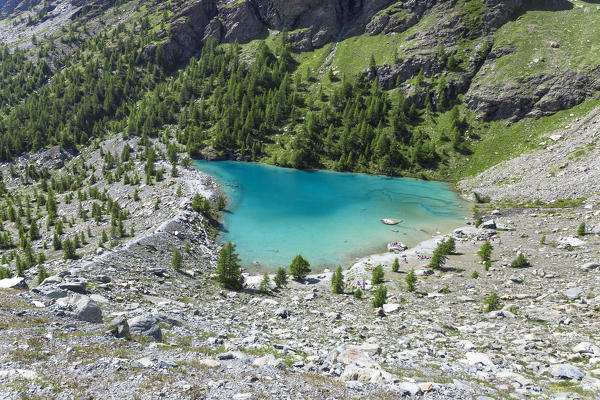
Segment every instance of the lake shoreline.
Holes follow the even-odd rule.
[[[344,278],[345,282],[360,283],[370,281],[372,274],[372,269],[378,265],[391,266],[396,257],[400,263],[400,269],[405,270],[407,265],[414,269],[428,269],[428,259],[419,259],[420,255],[430,257],[440,241],[448,237],[452,236],[455,230],[466,227],[471,227],[465,223],[456,227],[446,233],[442,232],[438,233],[427,239],[420,241],[416,245],[401,252],[391,252],[375,253],[359,258],[349,267],[343,268]],[[333,268],[328,268],[322,271],[314,271],[307,275],[304,285],[327,285],[334,270]],[[251,272],[246,269],[244,272],[246,285],[257,288],[262,280],[264,272],[252,271]],[[267,271],[272,280],[275,276],[275,271]]]
[[[228,212],[222,216],[222,229],[219,239],[220,243],[233,242],[247,272],[258,273],[288,266],[295,255],[300,254],[318,271],[339,265],[348,266],[371,254],[386,252],[388,242],[400,241],[412,247],[439,231],[443,232],[455,227],[468,215],[467,203],[450,187],[444,183],[402,178],[392,178],[353,173],[341,173],[330,171],[309,171],[285,169],[257,163],[221,162],[207,162],[195,161],[196,168],[214,177],[228,197]],[[404,221],[393,227],[382,224],[381,220],[387,218]]]

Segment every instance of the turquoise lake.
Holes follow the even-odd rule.
[[[288,265],[296,254],[302,254],[316,271],[327,266],[348,265],[358,257],[386,251],[388,241],[401,241],[410,246],[430,237],[438,231],[444,232],[461,224],[468,213],[468,205],[443,183],[411,179],[325,171],[305,171],[281,168],[254,163],[227,161],[196,161],[194,166],[216,178],[228,198],[227,211],[223,213],[220,240],[224,242],[230,240],[235,244],[243,265],[249,269],[262,268],[271,269]],[[380,222],[384,218],[403,220],[399,225],[389,226]]]

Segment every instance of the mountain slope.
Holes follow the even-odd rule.
[[[58,143],[67,146],[87,145],[91,139],[122,132],[141,135],[143,130],[132,126],[132,115],[148,113],[146,97],[155,99],[154,108],[164,108],[146,129],[146,135],[159,136],[178,126],[176,136],[193,156],[248,159],[288,166],[328,168],[366,172],[423,176],[447,179],[461,175],[461,167],[481,141],[486,142],[491,121],[513,123],[524,118],[540,118],[574,106],[594,96],[599,88],[599,35],[594,35],[600,11],[594,3],[575,1],[464,0],[448,1],[333,1],[305,0],[293,2],[268,0],[171,2],[137,1],[121,3],[99,0],[91,2],[3,3],[1,26],[12,26],[2,37],[4,43],[30,49],[4,65],[4,123],[0,127],[0,154],[5,160],[14,154]],[[200,58],[207,42],[223,43],[222,50],[237,42],[238,55],[226,69],[220,84],[227,84],[234,95],[234,84],[247,85],[252,73],[237,78],[233,72],[239,61],[250,71],[263,42],[268,50],[261,62],[271,71],[257,94],[263,96],[278,89],[287,75],[285,109],[273,119],[256,109],[247,125],[249,108],[239,108],[244,98],[239,92],[226,104],[210,75],[202,75],[203,82],[189,82],[197,89],[189,93],[176,81],[182,76],[192,76],[190,58]],[[197,113],[195,104],[204,104],[210,112],[190,124],[189,114]],[[71,84],[78,88],[76,96],[61,97]],[[376,80],[383,91],[374,91],[369,82]],[[221,104],[232,105],[231,110],[222,109]]]

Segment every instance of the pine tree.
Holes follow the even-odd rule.
[[[405,280],[407,285],[407,289],[409,292],[413,292],[415,290],[415,286],[417,282],[417,278],[413,269],[411,269],[411,271],[406,275]]]
[[[481,260],[485,262],[485,261],[490,260],[491,254],[493,250],[493,247],[490,242],[486,241],[481,247],[479,251],[477,253]]]
[[[238,290],[242,288],[244,279],[241,273],[241,267],[239,263],[240,260],[238,256],[235,252],[235,247],[230,240],[220,251],[217,264],[216,281],[224,288],[232,290]]]
[[[276,274],[274,281],[276,285],[277,289],[279,289],[287,284],[287,273],[285,269],[280,267],[277,271]]]
[[[372,274],[372,278],[371,282],[373,286],[378,285],[383,283],[384,279],[384,273],[383,269],[381,265],[379,265],[373,269]]]
[[[78,257],[76,253],[75,245],[74,244],[70,239],[65,239],[62,244],[63,252],[64,253],[63,258],[66,260],[73,259],[77,259]]]
[[[295,280],[300,281],[304,279],[311,271],[309,262],[305,259],[299,254],[293,259],[293,260],[289,267],[290,274],[292,275]]]
[[[259,286],[259,292],[265,294],[269,292],[270,290],[270,279],[268,273],[265,271],[263,275],[263,278]]]
[[[332,275],[331,279],[332,293],[337,294],[342,294],[344,291],[344,284],[343,277],[342,268],[343,267],[339,266],[336,270]]]
[[[45,279],[49,277],[49,275],[45,268],[41,263],[38,267],[37,284],[40,285]]]
[[[444,252],[443,249],[438,246],[434,251],[432,256],[430,260],[429,267],[433,269],[442,269],[446,262],[448,257],[447,256]]]
[[[177,271],[179,271],[182,267],[182,261],[183,263],[182,255],[179,249],[175,248],[172,254],[171,263],[172,267]]]
[[[15,263],[17,275],[19,277],[24,277],[25,269],[24,263],[23,263],[21,259],[17,254],[16,259],[16,263]]]
[[[354,298],[358,299],[362,299],[362,295],[363,295],[361,288],[358,288],[354,291],[353,296]]]
[[[31,222],[31,224],[29,230],[29,235],[31,240],[36,240],[40,238],[39,228],[35,219],[34,218]]]
[[[383,306],[387,301],[387,287],[383,285],[379,285],[376,289],[372,303],[372,307],[374,308],[378,308]]]
[[[393,263],[392,266],[392,271],[396,273],[399,272],[399,267],[400,267],[399,263],[398,258],[395,258]]]
[[[57,233],[58,232],[54,232],[53,241],[53,246],[54,250],[58,250],[62,249],[62,243]]]

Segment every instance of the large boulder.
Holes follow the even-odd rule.
[[[569,364],[557,364],[553,365],[549,368],[549,372],[553,377],[563,379],[570,379],[581,380],[586,376],[583,372],[577,368]]]
[[[0,280],[0,289],[19,289],[26,290],[29,288],[28,287],[25,281],[25,278],[21,277],[17,277],[15,278],[8,278]]]
[[[57,303],[59,307],[66,308],[74,318],[83,321],[94,323],[98,323],[102,322],[102,312],[97,303],[85,295],[75,294],[59,300]]]
[[[162,333],[161,329],[158,325],[157,319],[151,314],[148,313],[137,316],[133,318],[129,321],[129,329],[131,333],[137,334],[145,336],[152,338],[157,341],[162,341]]]

